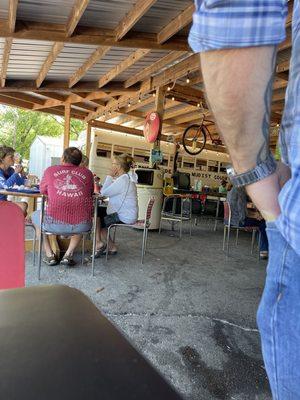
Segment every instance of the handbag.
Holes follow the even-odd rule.
[[[130,184],[130,178],[127,174],[129,180],[127,188],[126,193],[120,206],[118,211],[110,214],[107,214],[104,218],[104,222],[106,227],[108,227],[112,225],[117,224],[122,222],[120,219],[118,214],[122,207],[127,196]]]

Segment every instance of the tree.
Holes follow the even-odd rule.
[[[23,158],[29,158],[30,147],[32,143],[37,135],[57,137],[63,135],[64,129],[64,119],[61,117],[39,112],[4,106],[0,106],[0,144],[4,144],[15,148],[16,151],[21,154]],[[71,132],[71,139],[77,140],[80,132],[84,129],[84,124],[82,121],[71,119],[71,124],[70,128]]]

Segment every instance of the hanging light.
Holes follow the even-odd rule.
[[[171,91],[171,86],[168,86],[167,89],[167,91]]]
[[[175,97],[173,95],[172,100],[173,101],[175,101]]]
[[[189,72],[188,70],[187,78],[186,79],[186,83],[189,84],[190,83]]]
[[[200,103],[199,104],[198,102],[197,107],[200,108]]]
[[[152,95],[154,97],[156,97],[156,93],[154,91]]]
[[[111,110],[109,110],[109,114],[111,117],[112,114]]]
[[[131,105],[131,101],[129,97],[128,103],[128,107],[132,106]]]
[[[141,103],[141,95],[139,95],[139,97],[138,102]]]

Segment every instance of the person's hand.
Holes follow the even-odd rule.
[[[276,175],[277,173],[280,189],[284,186],[284,185],[291,177],[291,172],[290,167],[280,161],[277,163]]]
[[[15,166],[15,173],[18,173],[19,174],[23,172],[23,166],[19,164]]]

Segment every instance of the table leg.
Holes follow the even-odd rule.
[[[42,229],[42,225],[44,218],[44,217],[45,197],[43,195],[41,198],[41,205],[40,222],[39,239],[38,258],[38,279],[40,280],[41,265],[42,257],[42,244],[43,238]]]

